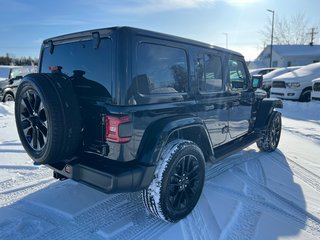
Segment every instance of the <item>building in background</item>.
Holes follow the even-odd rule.
[[[317,62],[320,62],[320,45],[273,45],[272,62],[272,67],[283,67],[298,66],[302,66]],[[252,69],[260,68],[269,67],[270,61],[270,45],[268,45],[258,56],[255,60],[249,63],[249,68]]]

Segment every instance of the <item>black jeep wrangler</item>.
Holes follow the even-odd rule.
[[[282,107],[282,101],[265,98],[267,93],[257,88],[261,87],[261,79],[250,79],[243,56],[235,52],[195,41],[159,33],[127,27],[115,27],[71,34],[52,38],[44,41],[41,49],[39,73],[26,75],[17,90],[15,105],[16,124],[21,141],[28,154],[37,164],[45,164],[54,170],[54,177],[61,179],[69,178],[108,193],[137,191],[142,190],[142,198],[147,209],[156,216],[166,221],[175,222],[187,216],[195,206],[201,194],[204,183],[206,162],[215,162],[256,142],[261,151],[274,151],[277,147],[281,132],[281,114],[274,109]]]

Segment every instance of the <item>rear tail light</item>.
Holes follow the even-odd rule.
[[[127,142],[130,140],[129,133],[123,134],[126,136],[121,136],[120,132],[120,128],[122,124],[123,125],[130,123],[130,120],[128,116],[122,117],[108,116],[104,116],[104,120],[106,128],[105,129],[105,140],[108,141],[122,143]]]

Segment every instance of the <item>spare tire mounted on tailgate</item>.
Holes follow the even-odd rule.
[[[73,90],[71,82],[64,75],[58,74],[30,74],[25,77],[21,83],[17,91],[17,97],[15,101],[15,114],[18,133],[22,143],[27,152],[34,161],[43,164],[65,161],[75,155],[80,143],[81,122],[79,105]]]

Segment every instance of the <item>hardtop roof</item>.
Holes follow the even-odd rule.
[[[42,42],[45,44],[51,41],[53,42],[58,41],[71,41],[77,39],[85,39],[92,38],[92,33],[99,32],[101,38],[108,35],[113,31],[127,31],[132,33],[136,33],[138,35],[146,36],[155,37],[171,41],[179,42],[193,45],[212,49],[225,52],[242,57],[244,56],[238,52],[227,49],[198,41],[185,38],[172,35],[143,29],[136,28],[124,26],[117,26],[115,27],[105,28],[88,30],[59,36],[46,39]]]

